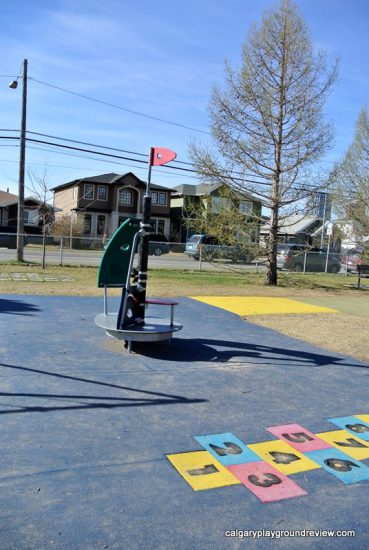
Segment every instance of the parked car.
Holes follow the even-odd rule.
[[[16,249],[17,247],[17,236],[16,229],[14,228],[5,228],[8,230],[5,232],[0,232],[0,248]],[[24,233],[23,242],[23,246],[26,246],[28,243],[28,238]]]
[[[206,261],[211,261],[215,259],[228,259],[234,262],[248,262],[252,260],[252,256],[249,251],[244,248],[240,243],[232,246],[226,246],[220,245],[218,240],[214,237],[204,234],[195,234],[187,241],[186,246],[185,253],[190,257],[197,261],[200,259],[200,250],[201,252],[201,258]]]
[[[169,253],[169,244],[167,238],[162,234],[150,234],[149,241],[149,249],[148,251],[149,255],[161,256],[163,254]],[[108,239],[103,248],[105,251],[111,239]]]
[[[353,271],[357,271],[357,266],[363,263],[362,259],[362,255],[363,249],[355,248],[346,251],[344,255],[341,255],[340,261],[345,270],[347,265],[347,271],[349,272]]]
[[[169,253],[169,244],[167,238],[162,234],[151,234],[149,240],[149,255],[160,256],[163,254]]]
[[[282,269],[286,269],[300,272],[304,270],[304,263],[305,265],[305,270],[309,272],[324,272],[325,270],[327,255],[327,251],[323,249],[310,247],[310,246],[299,244],[279,244],[277,248],[277,268]],[[340,258],[338,254],[334,253],[330,253],[328,259],[327,271],[331,273],[337,273],[341,270]],[[306,265],[305,262],[305,253],[306,255]]]

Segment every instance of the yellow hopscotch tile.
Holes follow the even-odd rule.
[[[358,415],[355,415],[356,417],[364,422],[369,423],[369,414],[362,414]]]
[[[192,299],[232,312],[241,316],[260,315],[283,314],[323,313],[340,313],[336,310],[330,308],[313,305],[286,298],[270,297],[228,296],[193,296]]]
[[[349,456],[358,460],[363,460],[369,458],[369,442],[356,437],[345,430],[337,430],[333,431],[316,434],[317,436]]]
[[[263,460],[284,474],[289,475],[297,473],[320,468],[320,465],[314,462],[307,457],[284,442],[280,440],[274,440],[270,441],[248,445],[248,447],[258,455]]]
[[[240,484],[240,481],[211,455],[208,451],[194,451],[182,453],[166,455],[168,459],[177,470],[182,477],[188,482],[195,491],[216,488],[231,485]]]

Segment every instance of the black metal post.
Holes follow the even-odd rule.
[[[20,144],[19,180],[18,187],[18,200],[17,223],[17,261],[23,261],[24,235],[24,193],[25,171],[26,132],[26,120],[27,98],[27,72],[28,62],[25,58],[23,64],[22,89],[22,108],[21,121]]]
[[[122,292],[127,292],[126,300],[122,295],[122,304],[125,304],[124,311],[122,311],[122,321],[121,328],[124,329],[130,326],[140,324],[144,324],[145,320],[145,309],[147,282],[148,264],[149,238],[151,227],[151,196],[150,192],[151,172],[153,153],[154,149],[151,148],[150,154],[147,185],[145,194],[143,200],[143,217],[140,223],[140,240],[138,250],[138,265],[137,284],[131,285]]]

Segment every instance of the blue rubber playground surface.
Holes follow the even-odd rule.
[[[368,402],[368,365],[348,357],[337,355],[246,322],[233,313],[187,298],[180,298],[175,318],[185,326],[170,343],[148,344],[137,353],[127,354],[122,343],[112,340],[94,324],[94,317],[103,310],[102,298],[24,296],[0,296],[1,352],[0,377],[1,436],[0,441],[0,550],[193,549],[256,548],[367,548],[369,537],[368,510],[369,481]],[[353,538],[337,536],[350,530],[356,531]],[[109,309],[117,309],[119,299],[111,299]],[[151,311],[159,316],[164,312],[154,306]],[[323,536],[325,531],[336,531],[335,536]],[[303,534],[299,537],[292,536],[294,529]],[[306,536],[307,531],[314,531],[316,536]]]

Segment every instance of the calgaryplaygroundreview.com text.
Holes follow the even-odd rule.
[[[234,529],[236,530],[226,530],[223,534],[227,537],[242,539],[247,538],[255,539],[264,538],[278,539],[286,537],[323,537],[321,538],[330,537],[355,537],[357,531],[353,530],[310,530],[308,529],[296,530],[244,530]]]

